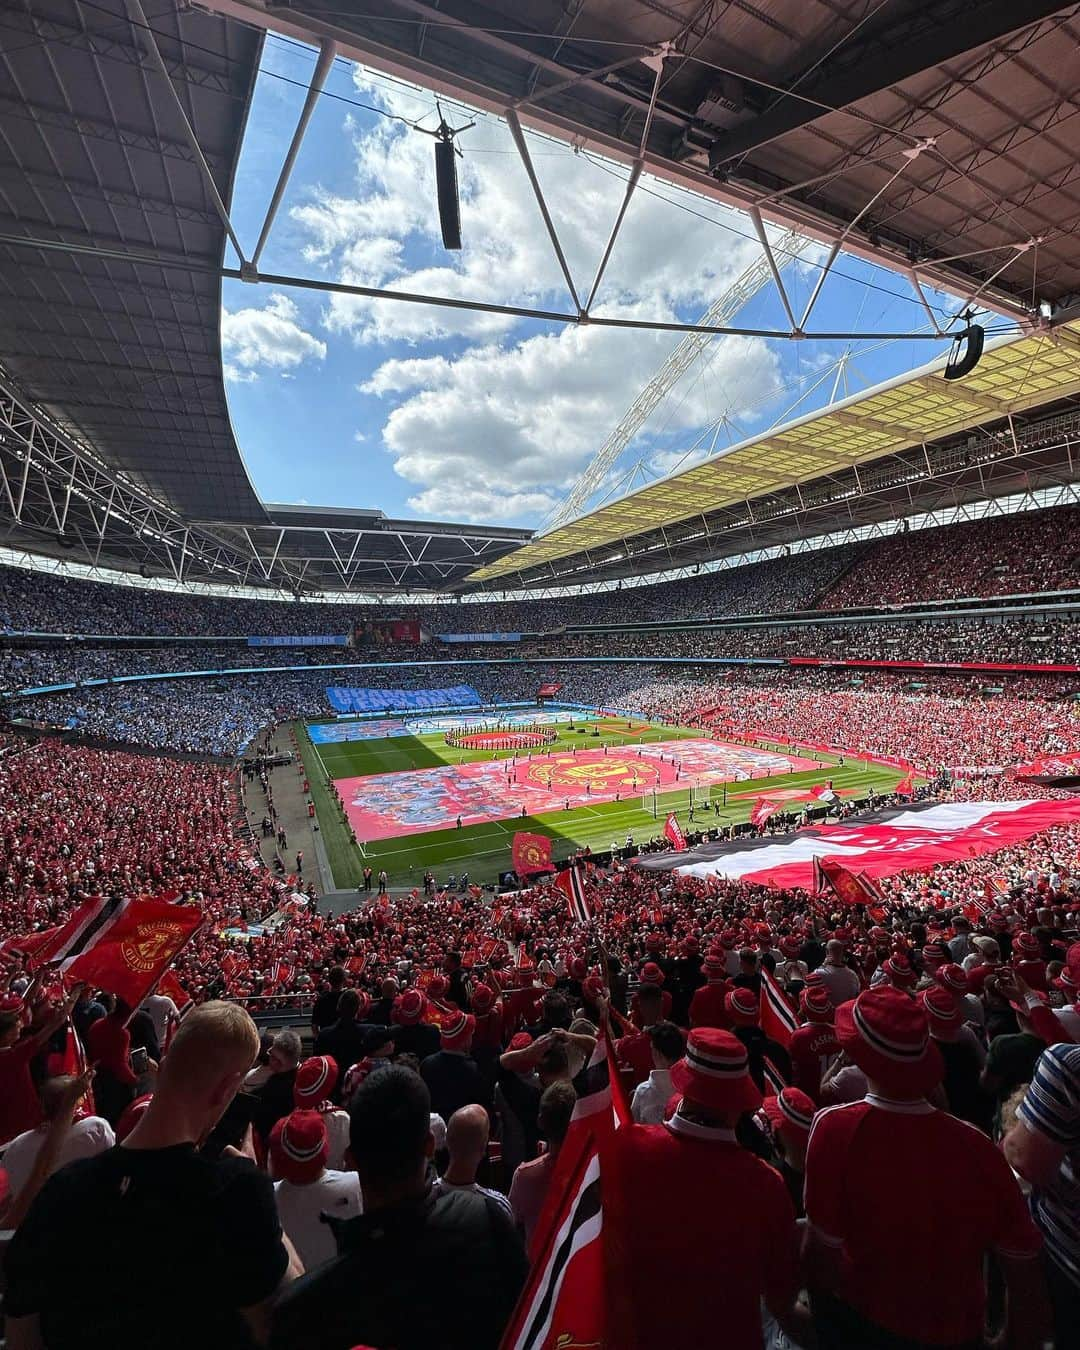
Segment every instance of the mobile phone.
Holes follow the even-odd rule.
[[[239,1148],[243,1143],[248,1127],[252,1124],[260,1100],[250,1092],[240,1091],[235,1096],[212,1131],[204,1146],[203,1151],[214,1157],[219,1155],[224,1147],[229,1146]]]
[[[149,1058],[147,1049],[144,1047],[138,1047],[130,1052],[130,1061],[132,1072],[137,1075],[145,1074],[149,1066]]]

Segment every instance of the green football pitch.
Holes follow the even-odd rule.
[[[902,776],[899,771],[850,759],[841,767],[833,757],[821,755],[823,768],[691,789],[679,788],[656,794],[654,817],[652,796],[634,795],[622,801],[601,802],[535,815],[441,830],[409,833],[360,845],[353,841],[348,823],[326,781],[493,759],[492,751],[470,751],[447,746],[443,735],[403,736],[341,743],[313,744],[302,721],[294,725],[318,817],[320,830],[337,886],[343,889],[359,886],[366,863],[376,875],[385,867],[393,888],[418,886],[429,867],[439,881],[467,870],[472,883],[491,882],[511,867],[510,848],[513,834],[520,829],[552,837],[556,862],[587,845],[595,852],[606,852],[614,842],[621,846],[629,831],[639,843],[661,834],[665,816],[674,810],[684,830],[746,821],[757,797],[779,789],[808,789],[828,778],[841,796],[890,791]],[[703,731],[636,721],[628,734],[625,719],[597,723],[600,735],[588,737],[589,750],[703,736]],[[552,751],[582,746],[580,734],[560,727]],[[768,747],[785,754],[789,747],[772,742]],[[688,819],[692,791],[695,821]],[[508,750],[497,757],[511,758]]]

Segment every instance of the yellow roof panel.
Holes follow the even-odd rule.
[[[620,545],[632,537],[889,454],[1080,391],[1080,324],[1069,324],[1059,334],[1036,334],[988,346],[977,368],[961,382],[943,380],[945,359],[734,447],[680,473],[658,481],[533,540],[474,572],[469,580],[488,582],[590,550]]]

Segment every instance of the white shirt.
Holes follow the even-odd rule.
[[[500,1192],[479,1185],[476,1181],[463,1185],[450,1183],[440,1176],[434,1184],[434,1190],[440,1194],[448,1193],[452,1191],[469,1191],[483,1195],[494,1201],[505,1210],[507,1217],[513,1220],[513,1214],[508,1197]]]
[[[324,1212],[340,1219],[348,1219],[362,1213],[362,1202],[358,1176],[353,1172],[325,1170],[319,1179],[306,1185],[299,1185],[283,1180],[275,1183],[275,1195],[280,1222],[303,1263],[305,1271],[310,1271],[337,1255],[337,1247],[331,1228],[319,1217]]]
[[[153,1023],[156,1037],[160,1048],[164,1052],[167,1027],[170,1018],[174,1019],[178,1018],[178,1010],[174,1002],[170,997],[156,993],[151,993],[143,1002],[142,1007],[150,1016]]]
[[[115,1144],[115,1135],[108,1121],[100,1117],[91,1116],[72,1123],[68,1130],[50,1175],[69,1162],[103,1153]],[[43,1125],[14,1137],[4,1151],[2,1162],[9,1175],[12,1194],[17,1194],[29,1179],[36,1159],[48,1131],[48,1124]]]
[[[663,1124],[665,1106],[675,1091],[671,1078],[670,1069],[654,1069],[650,1073],[648,1080],[638,1085],[634,1090],[631,1102],[631,1114],[634,1122],[644,1124]]]
[[[860,982],[854,971],[844,966],[823,964],[814,972],[821,975],[833,1001],[835,1008],[857,997],[861,990]]]

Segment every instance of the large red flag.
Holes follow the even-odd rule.
[[[512,858],[513,870],[520,877],[538,873],[556,871],[555,866],[552,860],[552,839],[547,836],[534,833],[518,831],[514,835],[512,845]]]
[[[686,838],[675,813],[670,813],[666,819],[663,833],[677,851],[684,851],[687,847]]]
[[[122,997],[132,1008],[138,1005],[202,924],[202,912],[194,907],[142,899],[97,898],[85,902],[35,955],[38,964],[56,966],[68,982],[82,981]]]
[[[894,789],[896,795],[911,797],[914,793],[914,776],[913,772],[909,772],[896,786]]]

